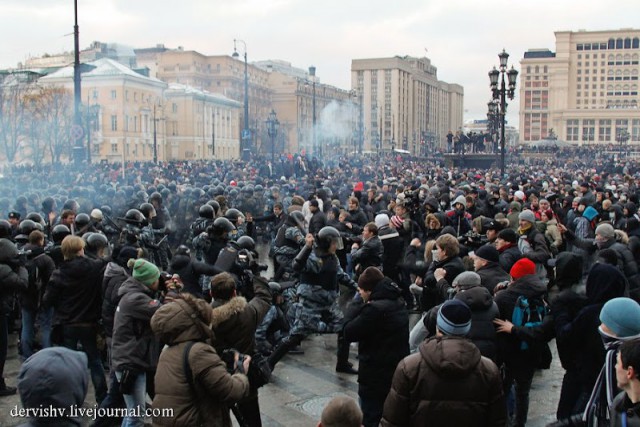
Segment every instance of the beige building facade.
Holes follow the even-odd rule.
[[[617,144],[621,142],[635,145],[640,144],[640,115],[638,90],[640,67],[640,30],[630,29],[608,31],[568,31],[556,32],[556,52],[546,49],[529,49],[521,61],[519,130],[521,142],[525,143],[539,140],[548,136],[552,131],[560,139],[575,145],[592,144]]]
[[[425,155],[431,149],[445,146],[447,132],[461,129],[463,125],[463,110],[464,92],[462,86],[438,80],[436,67],[432,65],[428,58],[402,57],[396,56],[388,58],[356,59],[352,61],[352,87],[360,101],[365,150],[381,150],[404,149],[415,155]]]
[[[158,161],[210,158],[239,158],[239,133],[233,124],[237,123],[241,104],[220,95],[203,92],[184,85],[170,85],[155,78],[142,75],[111,59],[100,59],[87,64],[96,68],[82,75],[82,100],[84,109],[92,109],[97,112],[93,121],[86,127],[90,143],[93,162],[104,160],[111,162],[150,161],[157,157]],[[65,67],[38,80],[38,84],[62,87],[73,92],[73,67]],[[218,150],[213,151],[211,135],[215,135]]]

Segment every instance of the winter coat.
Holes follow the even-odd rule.
[[[542,265],[546,270],[546,264],[551,256],[546,240],[543,234],[538,231],[533,225],[531,228],[521,235],[518,244],[519,249],[522,253],[522,256],[529,259],[535,263],[537,267]]]
[[[317,210],[311,217],[309,220],[308,228],[308,232],[314,235],[314,236],[327,224],[327,220],[325,214],[321,210]]]
[[[191,260],[189,255],[178,254],[173,256],[168,272],[171,274],[178,274],[180,277],[184,286],[183,291],[191,294],[198,298],[204,298],[203,292],[198,279],[203,275],[213,276],[221,271],[212,265],[201,262]]]
[[[516,244],[503,248],[499,250],[499,263],[502,268],[505,272],[510,272],[511,268],[518,260],[522,258],[522,254],[520,250]]]
[[[557,251],[562,247],[563,242],[562,235],[559,230],[556,219],[550,219],[546,224],[546,230],[544,234],[546,238]]]
[[[271,306],[272,296],[265,280],[257,275],[253,277],[254,296],[249,302],[243,297],[237,296],[227,301],[223,300],[216,300],[212,302],[213,311],[212,330],[216,337],[214,344],[216,350],[220,355],[223,349],[234,348],[244,354],[253,354],[255,349],[255,332]]]
[[[7,315],[13,310],[14,294],[17,291],[26,291],[28,287],[28,273],[24,267],[11,266],[3,263],[4,264],[0,264],[0,315]]]
[[[404,241],[400,236],[397,231],[387,226],[383,226],[378,231],[378,236],[383,246],[383,253],[382,257],[383,273],[397,283],[399,280],[399,263],[401,262],[404,248]]]
[[[504,361],[512,366],[537,367],[544,363],[545,356],[549,354],[549,349],[545,341],[536,341],[528,342],[529,346],[526,350],[521,350],[521,344],[523,340],[529,341],[530,337],[513,331],[513,333],[503,333],[498,335],[499,352]],[[498,307],[501,319],[512,321],[514,309],[517,301],[520,296],[524,296],[531,302],[532,299],[541,299],[546,295],[547,289],[543,282],[535,274],[524,276],[510,283],[507,288],[496,293],[494,299]],[[522,333],[526,332],[524,327]]]
[[[481,355],[479,350],[471,341],[458,337],[446,336],[431,338],[420,345],[418,353],[409,356],[400,362],[393,376],[392,387],[385,401],[381,426],[425,426],[429,425],[462,427],[469,426],[506,426],[506,408],[500,372],[495,363]]]
[[[131,367],[145,371],[151,371],[155,369],[159,352],[159,345],[156,341],[150,326],[150,320],[161,304],[154,296],[154,291],[131,276],[120,287],[118,294],[121,298],[116,311],[113,332],[111,349],[112,369],[121,370],[126,367]]]
[[[640,427],[640,403],[632,403],[625,391],[621,391],[615,398],[610,412],[611,414],[611,420],[610,427]],[[626,412],[627,420],[623,425],[622,417],[622,412]]]
[[[355,266],[359,265],[357,272],[360,273],[370,266],[381,268],[384,248],[380,239],[378,236],[374,236],[364,241],[363,241],[359,248],[353,251],[351,255],[352,257],[352,261]]]
[[[114,320],[117,307],[120,300],[121,296],[118,292],[121,286],[130,276],[129,272],[123,267],[114,262],[110,262],[107,266],[105,270],[102,286],[102,322],[107,337],[111,337],[113,333]]]
[[[481,277],[481,285],[487,289],[492,295],[496,285],[501,282],[507,281],[511,280],[509,274],[503,270],[501,266],[497,263],[491,262],[485,266],[480,268],[475,272]]]
[[[155,396],[153,402],[154,409],[173,408],[173,417],[159,417],[153,419],[153,426],[232,426],[228,407],[248,395],[249,389],[248,379],[244,374],[236,373],[231,375],[227,372],[225,364],[208,341],[214,338],[210,329],[198,317],[193,307],[183,300],[177,300],[159,309],[151,319],[151,326],[154,333],[169,346],[161,353],[155,378]],[[195,390],[190,387],[183,369],[183,360],[185,347],[189,341],[195,341],[189,353],[188,361]],[[201,299],[198,309],[202,310],[209,309]]]
[[[472,341],[478,348],[482,355],[497,363],[498,357],[497,336],[493,320],[499,317],[499,310],[490,292],[482,286],[475,286],[470,288],[457,292],[454,298],[465,302],[472,312],[472,316],[471,329],[466,338]],[[431,309],[423,319],[430,336],[435,336],[436,330],[437,315],[440,305]]]
[[[102,260],[93,260],[86,257],[78,257],[70,260],[66,260],[52,273],[43,298],[43,307],[54,307],[53,325],[65,325],[81,323],[97,323],[100,318],[102,303],[101,299],[103,271],[108,261]]]
[[[437,268],[442,268],[447,272],[443,280],[448,284],[451,284],[457,275],[465,271],[465,269],[461,259],[458,256],[441,261],[432,262],[422,280],[423,291],[422,296],[422,305],[423,311],[427,311],[433,307],[440,304],[446,300],[446,289],[444,294],[441,286],[438,286],[438,282],[435,278],[434,273]]]
[[[352,223],[357,226],[361,229],[367,224],[368,220],[366,215],[361,208],[357,208],[359,209],[352,211],[348,211],[349,215],[347,219],[347,221]]]
[[[408,314],[400,288],[387,277],[375,285],[367,302],[350,308],[347,313],[344,328],[344,339],[349,342],[358,342],[358,353],[359,357],[358,380],[360,387],[374,393],[386,395],[389,390],[393,373],[398,363],[409,354],[409,323]]]
[[[559,349],[570,349],[570,353],[563,352],[565,356],[560,360],[574,366],[580,373],[582,390],[588,393],[592,389],[598,375],[605,360],[605,351],[598,329],[601,323],[599,317],[601,309],[606,302],[614,298],[624,296],[626,281],[621,272],[615,267],[610,265],[597,263],[592,268],[587,279],[586,288],[586,295],[587,299],[583,307],[575,314],[575,307],[573,301],[558,297],[554,301],[552,308],[557,342]]]
[[[31,253],[28,257],[29,261],[33,264],[34,269],[32,271],[35,276],[29,279],[28,288],[26,292],[20,294],[20,304],[22,309],[36,310],[40,307],[43,296],[48,282],[51,275],[55,269],[54,261],[45,253],[43,248],[32,244],[28,244],[23,247],[23,251],[30,251]]]

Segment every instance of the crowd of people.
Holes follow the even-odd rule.
[[[359,409],[347,401],[333,402],[334,420],[322,425],[340,425],[336,413],[367,426],[448,425],[525,426],[530,392],[536,370],[549,368],[552,356],[548,343],[554,339],[565,374],[556,415],[559,425],[635,425],[639,422],[640,318],[640,170],[636,163],[593,153],[592,157],[574,156],[529,166],[513,165],[503,177],[494,170],[447,169],[439,159],[368,156],[337,157],[324,162],[298,155],[270,160],[173,162],[162,164],[99,164],[82,170],[70,165],[6,170],[0,182],[0,257],[0,395],[16,394],[12,379],[2,379],[9,332],[17,331],[23,364],[16,384],[24,406],[82,404],[90,377],[100,409],[127,408],[119,417],[98,417],[94,425],[142,426],[149,416],[155,425],[231,425],[231,412],[241,426],[261,426],[259,390],[278,371],[277,363],[289,353],[304,353],[304,339],[315,332],[337,334],[336,373],[358,376]],[[358,343],[357,369],[349,358],[350,343]],[[422,313],[420,320],[410,329],[409,313]],[[75,392],[62,397],[52,384]],[[152,399],[153,413],[145,412],[147,395]],[[59,415],[73,426],[76,421],[68,414]],[[42,382],[51,368],[52,382]]]

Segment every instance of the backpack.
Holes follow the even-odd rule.
[[[33,256],[29,255],[26,261],[24,266],[27,271],[28,275],[28,291],[31,293],[36,294],[40,292],[43,288],[42,278],[39,269],[36,264],[35,259],[42,254]]]
[[[527,327],[534,327],[541,326],[545,316],[548,312],[548,306],[542,297],[529,299],[524,296],[519,296],[515,304],[511,321],[514,326]],[[529,344],[522,339],[520,345],[520,350],[529,350]]]

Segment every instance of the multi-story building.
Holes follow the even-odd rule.
[[[463,124],[463,99],[464,95],[462,86],[438,80],[437,69],[428,58],[402,57],[397,56],[390,58],[358,59],[352,60],[352,87],[360,101],[365,150],[381,150],[404,149],[416,155],[425,154],[427,148],[426,143],[431,141],[438,147],[444,147],[448,130],[460,130]]]
[[[343,153],[357,150],[358,141],[357,128],[359,110],[353,92],[321,83],[316,76],[312,76],[305,70],[291,66],[291,64],[283,61],[262,61],[255,64],[269,73],[268,83],[272,93],[272,105],[280,123],[275,149],[281,152],[318,154]],[[313,125],[314,103],[315,101],[315,130]],[[264,151],[269,152],[268,145]]]
[[[112,59],[123,64],[131,68],[135,68],[136,64],[136,57],[133,49],[125,45],[113,43],[104,43],[97,41],[93,41],[89,47],[80,51],[80,62],[85,63],[104,58]],[[39,57],[31,57],[26,60],[23,67],[21,63],[17,68],[55,68],[66,67],[74,62],[74,51],[52,54],[46,54]]]
[[[244,102],[244,91],[245,65],[242,57],[235,58],[228,55],[217,55],[213,56],[205,55],[195,51],[186,51],[182,48],[174,49],[167,49],[162,44],[153,48],[135,49],[137,66],[146,67],[150,69],[150,76],[157,78],[165,82],[183,84],[205,91],[222,94],[226,97],[239,102]],[[266,142],[261,131],[271,109],[271,91],[268,85],[268,72],[251,64],[247,64],[249,128],[253,136],[252,146],[260,148]],[[244,116],[237,124],[239,130],[244,127]]]
[[[546,49],[529,49],[521,61],[520,103],[519,124],[521,141],[525,143],[539,140],[553,133],[560,139],[576,145],[587,144],[615,144],[629,140],[633,144],[640,144],[640,115],[638,90],[640,66],[640,30],[623,29],[610,31],[566,31],[556,32],[556,52]]]
[[[82,91],[83,111],[97,111],[94,122],[88,128],[93,161],[104,160],[115,162],[166,160],[212,158],[213,154],[212,142],[215,140],[218,147],[215,151],[215,158],[239,158],[239,133],[232,125],[238,122],[240,104],[221,95],[208,93],[182,85],[168,85],[158,79],[141,74],[111,59],[100,59],[87,64],[95,68],[82,74]],[[73,67],[64,67],[38,80],[38,84],[62,87],[72,92],[73,88]]]

